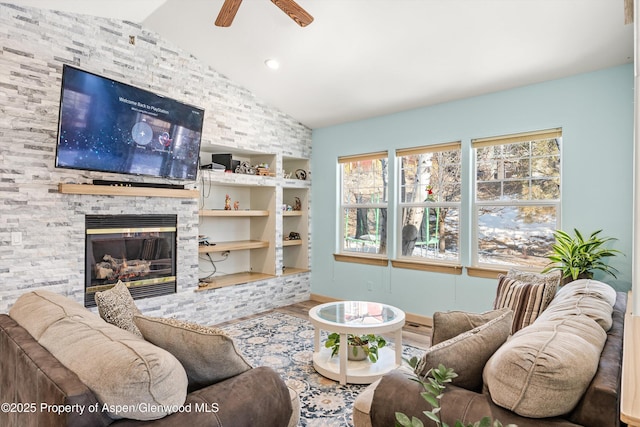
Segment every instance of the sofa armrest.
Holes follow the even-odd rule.
[[[236,376],[206,387],[188,394],[183,411],[172,414],[160,419],[151,421],[141,421],[122,419],[115,422],[111,426],[126,427],[156,426],[160,427],[187,426],[258,426],[288,427],[293,416],[300,416],[293,413],[291,397],[288,388],[278,373],[269,367],[257,367]]]
[[[401,412],[410,417],[418,417],[426,427],[433,427],[437,425],[422,413],[426,410],[431,410],[431,406],[420,395],[424,390],[421,384],[412,380],[414,376],[411,370],[405,367],[401,367],[383,376],[378,382],[373,384],[359,396],[354,407],[354,422],[356,427],[386,427],[395,425],[395,412]],[[467,425],[478,421],[487,416],[495,420],[499,420],[505,425],[510,423],[522,427],[577,427],[579,426],[559,417],[540,419],[533,419],[521,417],[514,413],[498,406],[493,403],[487,394],[472,391],[448,384],[441,400],[441,409],[440,414],[441,420],[451,426],[455,425],[456,421],[460,421]],[[363,399],[371,399],[370,405],[362,400]],[[366,413],[369,409],[368,418]]]
[[[601,354],[597,371],[588,388],[569,418],[575,423],[589,427],[599,427],[603,426],[616,427],[620,425],[620,394],[622,367],[623,341],[624,331],[624,319],[627,302],[627,294],[623,292],[617,292],[616,300],[612,315],[612,326],[607,333],[607,339]]]
[[[108,426],[112,420],[101,412],[90,413],[87,408],[98,403],[94,394],[75,374],[64,366],[48,351],[43,347],[22,327],[6,314],[0,314],[0,401],[4,403],[37,403],[36,412],[0,412],[0,425],[82,426]],[[78,410],[59,415],[54,412],[40,409],[42,403],[52,405],[78,405],[73,407],[85,409],[81,415]]]
[[[386,426],[395,425],[395,412],[402,412],[410,418],[415,417],[419,418],[425,426],[436,426],[436,424],[424,415],[422,411],[431,410],[431,405],[420,396],[424,389],[420,382],[414,381],[415,375],[408,367],[401,367],[383,376],[377,384],[373,392],[370,412],[371,426]],[[455,425],[455,421],[459,420],[465,423],[478,421],[484,416],[491,415],[491,410],[485,395],[458,387],[449,384],[441,400],[441,420],[450,425]]]

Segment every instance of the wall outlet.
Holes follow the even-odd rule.
[[[20,232],[11,232],[11,245],[21,245],[22,243],[22,233]]]
[[[367,290],[369,291],[373,291],[373,281],[369,281],[371,280],[367,281],[366,286],[367,284]]]

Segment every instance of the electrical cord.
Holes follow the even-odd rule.
[[[202,256],[198,258],[203,259],[208,259],[211,264],[213,268],[213,271],[209,272],[209,274],[205,276],[198,279],[201,282],[213,276],[217,271],[217,267],[215,263],[217,262],[221,262],[227,260],[229,255],[229,252],[223,252],[222,255],[222,259],[215,260],[211,257],[210,253],[206,253],[206,258],[202,257]],[[203,271],[202,269],[199,270]]]

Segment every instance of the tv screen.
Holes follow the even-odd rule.
[[[195,181],[197,174],[204,110],[145,90],[69,66],[65,64],[63,68],[56,159],[56,167],[159,177]]]

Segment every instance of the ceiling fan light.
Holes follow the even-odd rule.
[[[265,65],[269,68],[273,70],[275,70],[279,69],[280,65],[278,61],[275,59],[269,59],[265,60]]]

